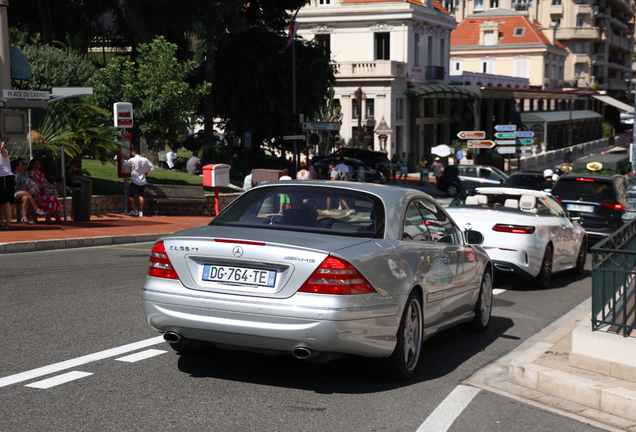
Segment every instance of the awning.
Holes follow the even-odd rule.
[[[602,116],[594,111],[584,110],[574,110],[572,111],[563,111],[541,112],[525,112],[521,113],[521,117],[522,123],[537,122],[550,122],[569,121],[571,115],[571,120],[591,119],[602,118]]]
[[[32,75],[30,66],[27,58],[18,48],[11,46],[10,49],[10,70],[12,79],[28,80],[32,79]]]
[[[620,101],[609,96],[603,95],[592,95],[592,97],[603,102],[604,103],[613,106],[621,111],[625,111],[630,114],[634,114],[634,107],[624,103]]]
[[[480,86],[451,85],[435,84],[424,84],[422,85],[414,86],[407,89],[406,94],[413,97],[425,99],[429,98],[434,99],[474,99],[480,97]]]

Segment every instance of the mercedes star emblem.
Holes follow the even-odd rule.
[[[236,257],[241,257],[243,254],[243,248],[239,246],[235,246],[233,250],[233,255]]]

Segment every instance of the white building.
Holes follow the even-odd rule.
[[[409,116],[417,117],[411,111],[406,92],[409,87],[424,84],[445,84],[449,82],[450,32],[457,26],[454,18],[435,0],[409,0],[405,1],[375,0],[313,0],[299,11],[297,19],[300,24],[298,35],[310,40],[316,40],[329,54],[336,68],[335,96],[342,108],[341,142],[348,146],[358,145],[358,109],[361,109],[365,148],[370,144],[376,150],[386,150],[389,156],[405,151],[412,160],[425,153],[421,144],[416,142],[424,139],[423,132],[409,130],[409,124],[417,124]],[[385,149],[373,131],[383,118],[393,131]],[[363,94],[362,106],[358,107],[354,93],[360,88]],[[441,123],[447,120],[441,117],[429,119],[433,123]]]

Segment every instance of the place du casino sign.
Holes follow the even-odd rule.
[[[36,100],[50,99],[50,92],[46,91],[40,91],[18,90],[11,90],[3,89],[3,98],[6,99],[38,99]]]

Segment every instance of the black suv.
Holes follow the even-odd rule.
[[[581,217],[580,224],[586,229],[588,236],[597,241],[610,235],[623,225],[622,215],[626,212],[627,202],[626,194],[628,186],[627,177],[620,175],[609,176],[605,175],[598,175],[569,173],[562,175],[552,189],[552,193],[571,214]]]
[[[463,190],[477,188],[475,187],[501,186],[508,178],[507,174],[495,167],[482,165],[450,165],[445,168],[442,176],[438,179],[437,186],[437,190],[444,191],[450,197],[454,197]]]

